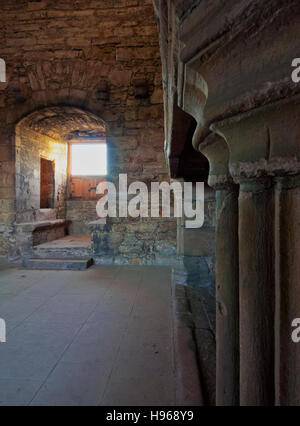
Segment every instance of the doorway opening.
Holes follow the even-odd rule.
[[[40,209],[54,209],[55,185],[55,162],[42,157],[41,156],[40,163]]]

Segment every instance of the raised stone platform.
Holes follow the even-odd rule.
[[[85,270],[93,265],[93,259],[24,259],[23,263],[23,267],[27,269],[46,270]]]
[[[50,270],[84,270],[88,268],[93,264],[93,260],[91,257],[91,238],[87,235],[78,235],[74,236],[66,236],[57,240],[45,243],[37,246],[33,248],[33,255],[31,258],[27,257],[23,257],[23,266],[27,269]]]
[[[22,223],[16,224],[16,236],[19,253],[21,257],[28,257],[32,255],[34,247],[39,245],[63,238],[67,234],[67,230],[68,222],[63,219],[59,219],[53,220],[42,221],[27,223]]]
[[[78,258],[90,258],[91,254],[91,237],[88,235],[75,235],[71,236],[66,236],[63,238],[36,246],[33,250],[34,254],[34,258],[41,259],[58,259],[65,258],[63,259]]]

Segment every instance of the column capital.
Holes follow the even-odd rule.
[[[257,178],[249,177],[251,178],[246,178],[242,177],[235,180],[239,183],[241,191],[245,193],[249,192],[253,193],[257,193],[265,191],[269,189],[274,186],[275,183],[273,178],[268,176],[262,176]]]
[[[230,155],[228,147],[224,139],[220,136],[216,134],[211,133],[199,147],[200,152],[208,159],[210,166],[210,171],[209,175],[208,184],[215,189],[224,189],[229,187],[234,183],[229,170],[229,165]]]
[[[278,186],[279,189],[292,189],[296,188],[300,186],[300,174],[297,175],[281,177],[276,178],[276,182]]]
[[[239,182],[243,179],[258,179],[264,177],[290,176],[300,174],[300,123],[299,119],[300,111],[300,96],[295,96],[263,107],[252,110],[246,113],[235,116],[229,119],[218,122],[211,125],[211,130],[224,137],[229,147],[230,155],[229,168],[234,180]]]

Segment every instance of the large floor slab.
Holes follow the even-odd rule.
[[[145,405],[170,406],[175,405],[175,385],[174,376],[171,301],[171,272],[169,268],[159,267],[121,266],[96,266],[86,271],[29,271],[0,262],[0,317],[7,322],[7,343],[0,343],[0,405],[126,405],[141,406]]]

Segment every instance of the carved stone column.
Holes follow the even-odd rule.
[[[216,135],[210,135],[200,147],[201,152],[208,158],[210,165],[209,185],[215,189],[217,205],[216,212],[217,219],[216,230],[216,297],[217,301],[216,328],[217,358],[216,387],[216,405],[221,406],[234,406],[239,405],[239,270],[238,235],[238,186],[234,184],[229,172],[229,150],[224,139]]]
[[[235,182],[240,183],[239,210],[239,248],[240,312],[240,404],[253,406],[262,405],[274,405],[275,401],[275,247],[275,216],[274,183],[272,178],[268,176],[266,169],[270,148],[269,133],[264,131],[263,118],[246,114],[220,123],[211,127],[221,133],[227,141],[230,151],[230,170]]]
[[[272,181],[268,179],[241,179],[240,184],[239,215],[240,274],[240,319],[241,383],[241,405],[274,405],[275,399],[274,367],[275,359],[275,332],[274,328],[275,312],[275,272],[274,267],[275,251],[274,228],[274,193]]]
[[[230,147],[230,170],[234,180],[240,184],[239,211],[240,299],[240,383],[241,405],[299,405],[300,385],[300,349],[291,339],[292,330],[291,322],[299,316],[300,304],[299,277],[300,256],[297,247],[300,235],[298,214],[300,206],[299,183],[300,166],[299,125],[300,101],[299,96],[239,115],[213,125],[212,129],[223,135]],[[279,191],[275,192],[276,184]]]
[[[300,318],[300,253],[299,249],[300,233],[300,175],[278,178],[279,236],[279,257],[280,261],[279,265],[280,307],[280,355],[279,364],[280,368],[279,375],[279,393],[277,402],[279,405],[290,406],[300,405],[300,343],[293,342],[292,337],[292,330],[291,326],[294,319]]]

